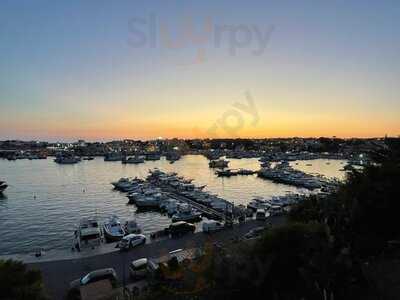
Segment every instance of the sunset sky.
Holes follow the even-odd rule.
[[[148,139],[159,137],[261,137],[316,136],[367,137],[400,134],[400,35],[400,1],[240,1],[127,1],[74,0],[62,1],[1,0],[0,5],[0,139],[78,140],[107,140],[125,138]]]

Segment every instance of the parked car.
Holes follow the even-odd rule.
[[[218,231],[224,228],[224,227],[223,223],[213,220],[207,220],[203,222],[202,227],[203,232],[208,233],[209,233],[213,232]]]
[[[142,245],[146,243],[146,237],[142,234],[129,234],[122,238],[118,245],[121,250],[127,250],[135,247],[139,245]]]
[[[188,223],[184,221],[180,221],[175,223],[174,223],[169,226],[168,231],[172,236],[180,236],[189,233],[194,233],[195,229],[196,229],[195,225]]]
[[[146,258],[142,258],[131,262],[129,266],[129,273],[131,277],[136,279],[143,278],[150,274],[154,273],[158,268],[158,264],[151,260]]]
[[[75,280],[70,283],[70,289],[73,290],[79,290],[81,286],[87,285],[98,281],[105,280],[109,280],[114,288],[116,286],[118,279],[117,275],[114,269],[112,268],[104,268],[106,269],[101,269],[93,271],[80,278]]]

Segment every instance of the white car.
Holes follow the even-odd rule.
[[[142,278],[153,273],[157,270],[159,266],[158,263],[157,263],[150,259],[144,258],[142,258],[131,262],[129,266],[129,272],[131,277],[135,279]]]
[[[119,243],[119,248],[123,250],[125,250],[133,248],[139,245],[142,245],[146,243],[146,237],[142,234],[130,234],[125,236],[124,236],[120,242]]]

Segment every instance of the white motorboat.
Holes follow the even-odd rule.
[[[122,159],[122,163],[125,164],[137,164],[144,163],[144,158],[140,156],[132,156],[134,157],[130,157],[126,159]]]
[[[117,191],[118,190],[125,192],[132,191],[139,186],[139,185],[144,181],[138,178],[135,178],[131,180],[128,178],[122,178],[117,181],[118,182],[113,182],[111,183]]]
[[[125,222],[124,228],[127,234],[140,234],[142,231],[141,227],[138,225],[135,219],[130,219]]]
[[[85,218],[81,219],[77,229],[75,231],[74,243],[74,247],[79,251],[85,248],[93,248],[101,244],[102,236],[101,227],[100,229],[99,223],[96,218]]]
[[[160,208],[161,210],[166,212],[169,216],[171,216],[176,213],[177,213],[180,203],[178,200],[174,199],[167,199],[160,204]]]
[[[122,239],[125,235],[125,231],[119,220],[116,216],[113,216],[103,224],[103,227],[104,235],[107,241],[118,241]]]

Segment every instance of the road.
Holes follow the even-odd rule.
[[[214,242],[225,243],[242,236],[250,230],[258,226],[265,225],[265,222],[255,221],[250,221],[239,225],[235,225],[232,229],[225,229],[222,231],[211,234],[206,234],[201,232],[187,235],[177,239],[170,238],[154,242],[135,248],[128,252],[114,252],[95,256],[76,259],[34,263],[28,264],[30,268],[39,269],[42,273],[46,291],[51,299],[64,299],[69,287],[69,283],[73,280],[80,277],[93,270],[109,267],[114,267],[121,282],[130,283],[129,278],[128,267],[130,262],[143,257],[150,258],[155,258],[166,255],[171,251],[178,249],[185,249],[204,246],[207,241]],[[285,221],[281,218],[268,218],[268,222],[274,225],[280,224]]]

